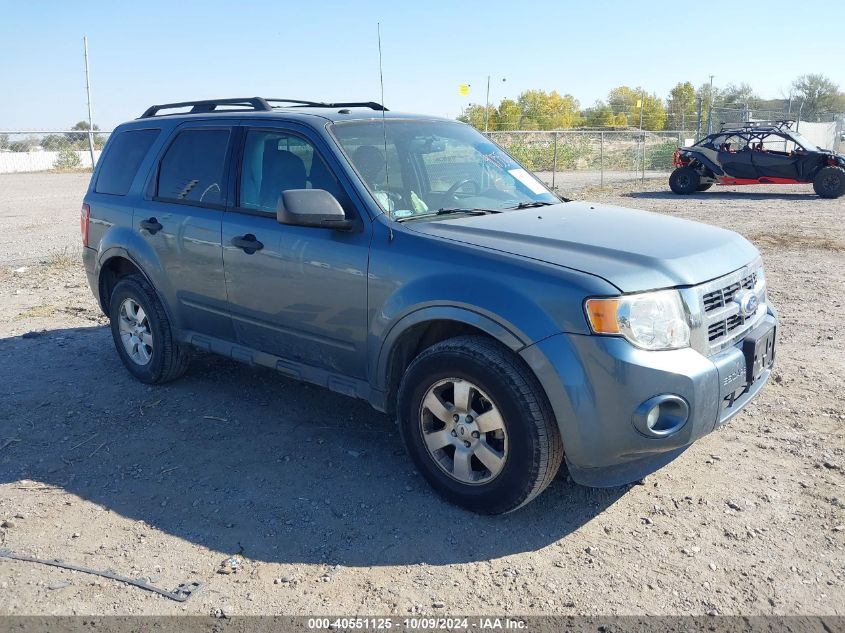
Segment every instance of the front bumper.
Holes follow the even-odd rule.
[[[639,350],[622,338],[560,334],[524,349],[521,354],[534,371],[545,390],[556,416],[570,473],[575,482],[592,486],[616,486],[635,481],[671,461],[697,439],[729,420],[750,402],[768,380],[772,369],[766,367],[749,384],[742,339],[709,358],[690,348],[660,352]],[[633,415],[643,402],[663,393],[679,396],[689,405],[689,417],[683,426],[666,437],[647,437],[634,427]],[[778,324],[776,315],[770,308],[759,327]]]

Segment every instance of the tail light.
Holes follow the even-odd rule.
[[[83,246],[88,248],[89,242],[89,235],[90,213],[90,207],[87,203],[83,203],[81,208],[80,217],[80,224]]]
[[[682,164],[680,156],[680,150],[675,150],[672,157],[672,163],[674,167],[678,167],[682,166]]]

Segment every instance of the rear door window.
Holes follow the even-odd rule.
[[[160,129],[145,129],[141,130],[129,130],[118,133],[111,142],[103,160],[103,164],[100,169],[95,188],[95,192],[113,195],[123,196],[127,194],[130,188],[141,162],[160,133]]]
[[[219,206],[225,204],[225,167],[230,135],[230,129],[192,129],[180,131],[165,153],[160,164],[156,197],[161,200],[187,203],[205,206]]]

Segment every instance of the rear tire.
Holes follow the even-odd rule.
[[[704,183],[706,184],[701,184],[697,187],[696,192],[701,192],[705,191],[709,189],[713,186],[713,183]]]
[[[399,387],[398,410],[400,431],[407,449],[417,468],[435,490],[448,500],[470,511],[486,514],[499,514],[513,511],[526,504],[543,491],[555,477],[563,458],[563,449],[556,423],[542,388],[528,368],[511,351],[495,341],[481,336],[462,336],[443,341],[425,350],[409,366]]]
[[[820,169],[813,181],[813,186],[815,191],[820,197],[827,198],[837,198],[845,194],[845,169],[837,166],[827,166]]]
[[[120,278],[112,293],[109,306],[109,313],[113,338],[117,351],[127,369],[139,381],[150,384],[158,384],[175,380],[184,374],[188,367],[190,359],[190,351],[175,340],[169,319],[153,288],[143,276],[135,274]]]
[[[673,171],[670,176],[669,183],[670,189],[675,193],[681,195],[688,195],[696,192],[701,183],[699,174],[693,169],[689,167],[679,167]]]

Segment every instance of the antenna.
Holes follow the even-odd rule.
[[[385,107],[382,111],[383,137],[385,168],[385,180],[387,203],[387,208],[388,216],[390,216],[389,179],[387,139],[386,134]],[[380,22],[377,22],[378,52],[379,50],[379,72],[380,78],[381,100],[382,105],[384,105],[384,85],[383,78],[382,49],[380,31]],[[392,230],[391,237],[392,239]]]

